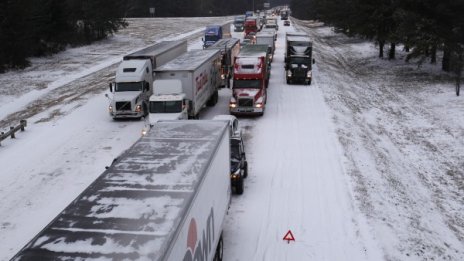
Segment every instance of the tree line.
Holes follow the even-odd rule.
[[[240,14],[244,14],[246,10],[252,10],[254,5],[255,9],[262,9],[265,0],[158,0],[27,0],[1,0],[0,5],[0,72],[10,69],[23,68],[29,65],[28,57],[49,55],[60,51],[69,46],[76,46],[88,44],[107,37],[128,25],[124,18],[131,17],[183,17],[220,16]],[[273,0],[269,2],[281,3],[289,0]],[[154,8],[154,15],[150,12],[150,8]]]
[[[437,63],[437,52],[441,52],[443,58],[441,64],[443,71],[455,71],[459,78],[462,69],[464,46],[464,1],[460,0],[291,0],[290,6],[294,17],[302,19],[316,19],[334,27],[339,31],[351,36],[356,36],[375,41],[379,47],[379,57],[384,57],[385,53],[389,59],[394,59],[397,46],[402,45],[408,53],[406,59],[418,58],[419,63],[428,60],[432,63]]]

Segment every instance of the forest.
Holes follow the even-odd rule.
[[[354,37],[359,37],[375,41],[379,48],[379,57],[395,58],[397,47],[401,45],[408,53],[406,60],[415,58],[420,63],[426,62],[437,63],[438,54],[442,57],[441,66],[443,70],[455,72],[459,81],[462,69],[464,45],[464,0],[447,0],[291,0],[290,6],[293,16],[300,19],[315,20],[322,21],[326,24],[332,26],[338,31]]]
[[[69,46],[78,46],[88,44],[105,38],[128,25],[124,18],[133,17],[184,17],[221,16],[243,14],[247,10],[257,10],[262,9],[265,0],[133,0],[2,0],[0,4],[0,73],[10,69],[19,69],[27,67],[29,63],[28,58],[53,54],[62,50]],[[289,2],[285,0],[270,0],[272,6],[278,5]],[[150,12],[150,8],[154,8],[154,14]]]

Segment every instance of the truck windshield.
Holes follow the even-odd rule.
[[[311,64],[311,59],[306,57],[291,57],[290,59],[290,63],[293,64]]]
[[[177,113],[182,111],[182,101],[150,101],[149,110],[150,113]]]
[[[120,83],[116,83],[115,91],[117,92],[134,91],[142,91],[143,87],[143,86],[142,82],[118,82]]]
[[[216,35],[205,35],[205,41],[216,41],[218,40],[218,36]]]
[[[260,89],[261,87],[261,81],[259,80],[234,80],[233,84],[233,88],[253,88]]]
[[[240,150],[239,146],[240,144],[240,140],[235,139],[231,139],[230,141],[231,147],[231,158],[236,159],[240,159]]]

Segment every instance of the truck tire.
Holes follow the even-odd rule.
[[[218,101],[218,91],[216,90],[207,102],[207,106],[210,107],[215,106]]]
[[[215,261],[222,261],[223,257],[223,239],[222,232],[216,249],[214,258],[212,259]]]
[[[243,177],[241,177],[238,183],[235,188],[236,192],[236,194],[241,195],[243,194],[244,188],[244,182]]]

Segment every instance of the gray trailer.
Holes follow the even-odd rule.
[[[17,254],[13,257],[13,261],[24,260],[153,260],[157,261],[202,260],[222,260],[222,230],[224,219],[230,203],[231,192],[230,177],[230,145],[229,128],[226,122],[209,120],[211,121],[171,121],[159,122],[144,136],[125,152],[101,175]]]
[[[233,69],[235,57],[239,54],[240,50],[240,40],[236,38],[229,38],[225,39],[221,39],[207,49],[214,50],[219,50],[221,54],[221,76],[222,82],[221,86],[225,86],[230,87],[230,80],[233,76]]]

